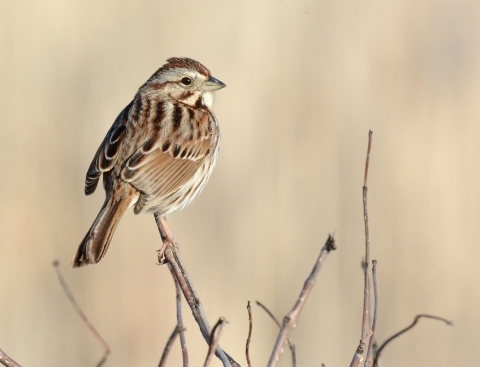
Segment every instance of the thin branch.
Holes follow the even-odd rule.
[[[322,249],[311,273],[305,282],[302,290],[292,310],[285,316],[282,327],[277,338],[277,340],[267,366],[272,367],[276,366],[280,356],[282,354],[284,346],[291,332],[297,325],[300,314],[309,296],[318,277],[319,272],[330,251],[336,249],[336,246],[333,232],[330,232],[325,244]]]
[[[169,244],[165,249],[164,253],[165,259],[171,266],[177,280],[184,296],[187,302],[206,342],[209,343],[211,331],[211,327],[206,316],[202,304],[190,278],[182,261],[179,254],[173,245]],[[215,353],[222,362],[225,367],[239,367],[240,365],[219,346],[218,346]],[[165,233],[160,216],[155,215],[156,222],[161,236]]]
[[[373,334],[371,330],[360,340],[360,342],[354,354],[353,358],[351,362],[350,367],[357,367],[359,366],[361,361],[362,361],[364,350],[366,344],[366,340]]]
[[[257,299],[256,304],[259,306],[266,312],[277,325],[281,330],[281,326],[282,327],[279,321],[278,320],[268,308],[259,301]],[[292,367],[296,367],[296,349],[295,345],[291,342],[289,338],[288,337],[287,342],[291,351],[292,361]]]
[[[215,350],[217,350],[217,349],[221,335],[224,326],[227,322],[225,318],[221,316],[213,328],[210,335],[209,346],[209,347],[206,359],[204,365],[204,367],[208,366],[210,362]],[[218,333],[217,331],[218,328]]]
[[[22,367],[22,366],[9,357],[9,356],[0,349],[0,363],[7,367]]]
[[[371,340],[373,342],[372,345],[372,355],[375,356],[377,352],[378,349],[377,336],[375,332]],[[369,312],[369,321],[370,325],[373,325],[373,318],[374,314],[373,312]],[[378,360],[377,365],[379,367],[381,367],[381,360]],[[362,271],[363,269],[364,264],[362,261]],[[372,304],[371,300],[371,296],[370,299],[370,304]],[[374,294],[375,292],[375,284],[374,286]],[[374,303],[373,302],[375,308],[375,301]],[[370,278],[369,280],[369,285],[370,283]]]
[[[87,327],[97,340],[104,350],[103,358],[96,364],[96,367],[101,367],[108,357],[110,351],[109,347],[105,341],[96,330],[85,315],[77,303],[66,282],[64,278],[60,268],[60,264],[58,260],[54,260],[53,265],[55,268],[58,278],[65,293],[66,294],[75,310]]]
[[[182,308],[182,304],[181,289],[172,267],[169,263],[168,265],[169,269],[172,275],[174,281],[176,293],[176,303],[177,323],[177,327],[179,331],[183,363],[183,367],[189,367],[187,344],[186,345],[185,329],[183,323]]]
[[[365,170],[363,192],[364,223],[365,231],[365,256],[364,279],[364,306],[363,311],[362,330],[361,337],[363,338],[369,330],[368,326],[369,300],[369,271],[370,251],[369,244],[370,246],[369,231],[368,204],[367,202],[368,186],[367,187],[369,164],[372,140],[372,135],[373,133],[370,129],[369,136],[366,162],[365,166]]]
[[[250,302],[249,300],[247,304],[247,308],[249,319],[249,330],[247,339],[246,344],[246,358],[248,366],[251,367],[251,364],[249,352],[249,348],[251,340],[252,332],[252,314],[251,309]]]
[[[372,349],[375,336],[376,327],[378,312],[378,290],[376,273],[376,269],[377,261],[372,259],[372,272],[374,292],[374,313],[371,331],[372,331],[372,335],[369,340],[369,345],[367,350],[367,354],[365,360],[365,367],[370,367],[370,356],[372,352]]]
[[[379,358],[383,350],[390,342],[406,332],[413,328],[421,318],[427,318],[436,320],[444,322],[447,325],[453,325],[453,322],[437,316],[425,314],[420,314],[415,317],[413,322],[412,323],[412,324],[398,332],[389,338],[379,347],[374,359],[373,366],[374,367],[376,367],[377,363],[377,361]]]
[[[179,325],[177,324],[169,338],[166,344],[161,357],[158,367],[164,367],[166,363],[167,357],[169,353],[174,341],[176,337],[179,333],[181,329]]]
[[[363,313],[360,343],[355,352],[350,367],[357,367],[361,361],[366,348],[367,342],[369,337],[368,336],[371,332],[368,327],[369,315],[369,273],[370,251],[369,226],[368,211],[368,204],[367,200],[368,186],[367,187],[371,148],[372,142],[372,135],[373,133],[370,129],[369,134],[367,153],[365,168],[363,191],[364,226],[365,228],[365,250],[364,273],[364,292]]]

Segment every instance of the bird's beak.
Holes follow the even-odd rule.
[[[220,89],[226,87],[226,84],[211,76],[210,76],[208,80],[203,84],[202,90],[206,92],[212,92]]]

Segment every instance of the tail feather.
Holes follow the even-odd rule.
[[[119,222],[129,205],[128,199],[124,198],[119,200],[115,200],[107,198],[94,222],[83,240],[80,244],[72,262],[74,268],[97,263],[102,259],[108,249],[111,240],[114,232]]]

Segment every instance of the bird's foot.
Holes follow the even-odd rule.
[[[166,238],[163,242],[162,246],[158,251],[157,249],[158,255],[158,263],[159,265],[163,265],[169,261],[166,258],[165,253],[166,249],[170,246],[173,247],[173,251],[175,252],[179,252],[180,250],[178,243],[172,238]]]

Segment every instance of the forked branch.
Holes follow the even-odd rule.
[[[336,246],[333,232],[331,232],[328,237],[327,241],[323,247],[311,273],[305,282],[302,290],[293,308],[284,318],[283,325],[277,338],[277,340],[267,366],[272,367],[276,366],[280,356],[282,354],[284,346],[291,332],[297,325],[300,314],[309,296],[318,277],[319,272],[324,262],[331,250],[335,250]]]
[[[259,301],[257,300],[256,302],[258,306],[259,306],[267,313],[280,329],[283,327],[280,323],[270,310],[264,305]],[[287,338],[287,342],[289,346],[291,352],[292,360],[292,367],[296,367],[296,349],[295,345],[291,342],[289,338]]]
[[[168,244],[165,249],[164,254],[166,262],[171,265],[171,268],[176,278],[186,300],[205,340],[209,345],[211,332],[211,327],[206,316],[203,306],[183,263],[178,252],[173,244]],[[218,346],[215,353],[222,362],[225,367],[237,367],[241,366],[219,346]],[[156,223],[163,241],[165,239],[164,234],[166,233],[159,216],[155,215]]]
[[[210,335],[209,346],[207,356],[205,360],[204,367],[208,367],[215,350],[217,350],[219,343],[219,342],[223,329],[224,326],[227,322],[225,318],[221,317],[217,322],[213,328]]]
[[[167,341],[167,344],[166,344],[161,357],[158,367],[165,367],[168,355],[170,351],[174,341],[180,331],[180,326],[177,324],[172,333]]]

